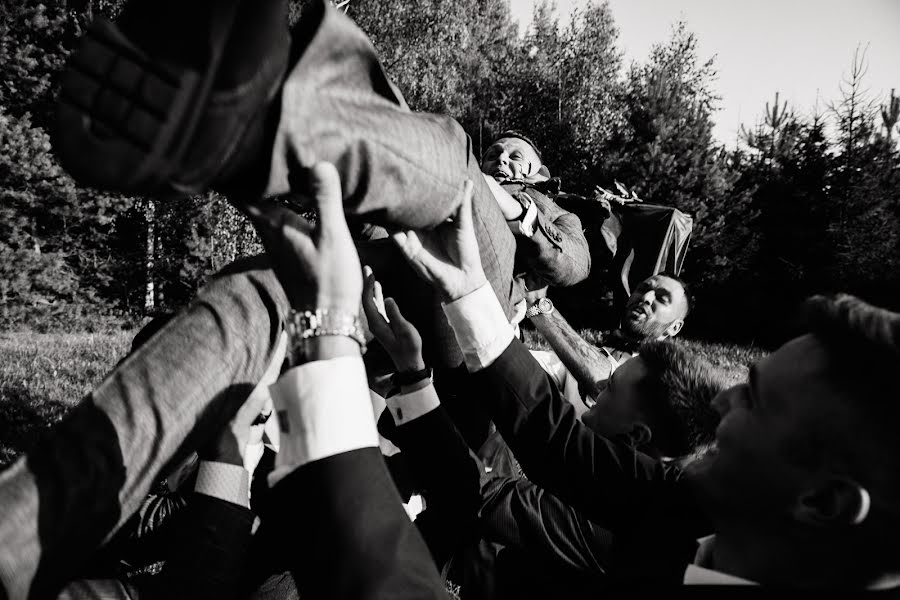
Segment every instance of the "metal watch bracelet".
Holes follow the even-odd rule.
[[[292,349],[313,338],[324,336],[343,336],[351,338],[359,344],[362,351],[366,348],[365,339],[358,314],[341,309],[327,308],[318,308],[314,310],[293,310],[288,314],[287,327]]]

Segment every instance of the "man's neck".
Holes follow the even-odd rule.
[[[644,340],[635,338],[627,334],[619,327],[609,332],[609,334],[604,337],[603,344],[619,350],[635,351],[636,347]],[[628,347],[619,348],[620,345]]]
[[[858,557],[851,557],[847,551],[847,545],[839,543],[812,543],[808,540],[798,542],[789,539],[791,534],[783,531],[774,535],[757,532],[749,533],[717,533],[712,543],[711,564],[698,565],[761,584],[797,588],[821,588],[829,586],[864,588],[875,580],[870,574],[862,574],[859,568],[853,569],[854,564],[860,564]]]

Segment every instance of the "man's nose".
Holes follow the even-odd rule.
[[[509,156],[508,154],[504,152],[505,153],[501,153],[498,159],[500,163],[501,164],[505,166],[509,164]]]

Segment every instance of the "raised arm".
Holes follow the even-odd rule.
[[[575,378],[583,396],[594,397],[602,390],[602,386],[612,373],[613,366],[608,357],[601,349],[588,342],[569,324],[557,309],[549,313],[542,313],[531,317],[531,321],[546,340],[568,370]],[[528,294],[529,307],[546,294],[546,288]]]
[[[578,216],[561,208],[546,196],[535,190],[517,192],[525,205],[525,218],[527,222],[529,210],[534,212],[534,225],[529,227],[523,220],[520,234],[516,236],[518,245],[531,270],[525,277],[527,289],[536,289],[547,284],[558,287],[570,286],[586,279],[590,273],[591,261],[589,247]]]
[[[481,502],[478,523],[480,533],[490,541],[517,548],[546,557],[558,564],[596,575],[604,575],[609,568],[613,537],[610,531],[587,518],[585,514],[526,478],[492,477],[484,475],[481,489]]]
[[[290,356],[295,367],[286,372],[271,389],[281,428],[280,450],[268,482],[272,485],[270,512],[259,533],[273,537],[284,549],[301,597],[363,600],[389,597],[446,598],[446,592],[422,538],[408,518],[382,458],[360,350],[359,306],[363,285],[360,263],[344,218],[338,174],[332,165],[318,164],[310,175],[320,221],[315,229],[294,214],[276,205],[249,209],[292,308]],[[304,320],[312,312],[317,319]]]
[[[523,345],[515,339],[500,305],[486,281],[479,259],[471,218],[471,201],[463,203],[455,222],[427,235],[410,232],[395,235],[395,239],[415,271],[434,285],[444,301],[444,309],[464,356],[468,370],[474,373],[489,402],[489,409],[496,424],[530,478],[575,506],[605,519],[632,514],[635,507],[667,485],[667,472],[660,463],[594,434],[578,420],[571,405],[564,401],[550,379]]]

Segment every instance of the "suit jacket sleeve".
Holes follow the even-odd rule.
[[[620,529],[662,507],[666,514],[698,516],[696,503],[687,487],[680,482],[680,471],[593,433],[578,420],[571,405],[562,398],[558,390],[521,342],[515,338],[502,354],[488,367],[473,374],[484,389],[494,421],[530,479],[581,511],[593,521],[607,527]]]
[[[516,235],[517,249],[527,268],[525,279],[528,289],[538,289],[546,285],[561,287],[573,285],[587,278],[590,272],[591,260],[588,244],[583,231],[581,222],[578,216],[563,209],[554,203],[552,199],[535,190],[517,192],[516,195],[524,194],[536,205],[538,213],[533,235],[529,238],[523,235]]]
[[[401,426],[396,426],[389,410],[384,411],[379,422],[379,431],[401,449],[413,476],[426,499],[426,509],[416,519],[415,523],[426,542],[438,566],[443,567],[460,545],[476,536],[476,519],[481,500],[479,488],[480,475],[483,471],[480,462],[472,455],[455,426],[443,407],[439,407]]]
[[[388,598],[446,599],[446,591],[424,542],[404,510],[398,493],[391,480],[379,449],[367,447],[342,453],[303,465],[287,475],[273,487],[269,514],[261,528],[269,527],[268,536],[276,530],[280,548],[284,548],[301,597],[362,600]]]
[[[180,517],[174,545],[170,555],[147,597],[160,599],[179,596],[193,598],[228,599],[237,597],[239,584],[244,572],[251,538],[254,515],[250,509],[230,502],[195,492]]]
[[[243,575],[254,516],[250,510],[236,504],[195,492],[183,511],[173,517],[174,540],[168,559],[159,575],[126,582],[115,580],[81,580],[69,584],[58,598],[62,600],[85,600],[98,599],[111,600],[164,599],[180,597],[191,598],[229,599],[238,597],[239,591],[238,585]]]
[[[612,536],[608,531],[590,521],[579,512],[526,479],[492,476],[486,473],[480,461],[470,452],[442,406],[398,428],[394,423],[390,411],[384,411],[378,425],[381,433],[401,448],[426,496],[427,509],[415,520],[438,565],[442,566],[461,545],[473,538],[483,536],[490,541],[539,553],[560,564],[595,574],[605,573]]]
[[[611,532],[591,521],[582,513],[527,479],[523,478],[485,476],[482,486],[482,502],[479,514],[479,530],[489,541],[538,553],[559,564],[595,575],[603,575],[608,571],[613,538]]]

